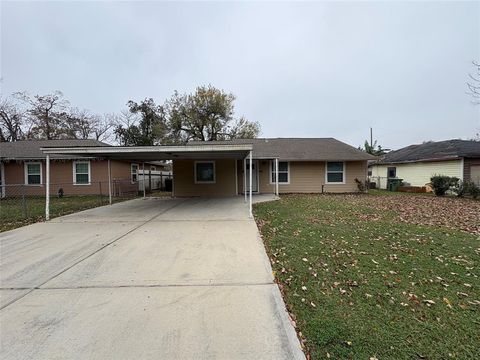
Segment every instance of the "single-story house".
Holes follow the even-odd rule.
[[[246,139],[226,141],[191,142],[186,145],[160,146],[104,147],[45,147],[41,149],[46,156],[46,163],[50,164],[50,156],[65,155],[72,157],[100,157],[112,161],[142,162],[171,160],[173,176],[172,195],[178,197],[205,196],[205,197],[234,196],[244,193],[246,201],[249,196],[250,215],[252,212],[252,195],[263,193],[279,194],[284,193],[336,193],[359,192],[358,182],[365,182],[367,178],[367,162],[375,157],[333,138],[279,138],[265,139]],[[46,200],[46,218],[49,219],[49,196]],[[51,195],[51,188],[47,180],[46,193]],[[108,193],[111,200],[111,185]]]
[[[456,177],[463,181],[472,181],[480,185],[480,142],[467,140],[447,140],[436,142],[428,142],[421,144],[411,145],[401,149],[387,153],[379,160],[370,164],[370,180],[377,183],[377,187],[385,189],[388,178],[398,178],[403,179],[404,184],[408,186],[424,186],[430,182],[431,175],[443,175]]]
[[[68,149],[43,149],[50,154],[94,156],[115,160],[120,159],[130,161],[172,160],[173,182],[173,196],[181,197],[196,196],[234,196],[249,190],[250,166],[249,155],[252,159],[252,190],[253,194],[268,193],[287,193],[358,192],[358,187],[355,179],[364,182],[367,177],[367,161],[376,158],[334,138],[263,138],[261,139],[241,139],[226,141],[190,142],[186,145],[180,146],[96,147],[80,147]]]
[[[46,166],[45,162],[46,156],[40,149],[44,147],[60,147],[64,148],[81,147],[110,147],[110,145],[99,141],[87,139],[88,140],[31,140],[0,143],[0,179],[1,197],[12,196],[20,196],[45,195],[45,176]],[[51,155],[50,172],[50,181],[52,193],[57,193],[61,187],[65,195],[107,194],[108,171],[107,166],[107,160],[101,157],[93,156],[88,157],[57,154]],[[137,183],[140,164],[122,160],[111,161],[111,172],[113,181],[118,184],[116,190],[124,192],[134,192],[138,187]]]
[[[256,139],[240,139],[225,141],[215,141],[206,143],[212,145],[239,145],[248,144],[252,145],[252,190],[254,194],[271,193],[276,193],[276,161],[278,161],[278,193],[319,193],[330,192],[334,193],[357,192],[358,186],[355,179],[365,182],[367,174],[367,160],[375,158],[368,154],[333,138],[260,138]],[[173,159],[173,168],[176,196],[229,196],[244,192],[244,186],[249,189],[242,179],[249,178],[249,163],[247,158],[245,165],[240,159],[234,163],[229,159],[215,161],[210,159],[194,160],[185,159],[179,160]],[[205,143],[194,141],[187,145],[201,145]]]

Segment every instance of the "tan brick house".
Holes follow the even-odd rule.
[[[357,182],[367,181],[367,162],[375,157],[333,138],[280,138],[268,139],[243,139],[227,141],[191,142],[185,145],[163,146],[104,147],[98,146],[89,147],[85,146],[58,148],[45,147],[41,150],[49,156],[61,155],[83,157],[99,157],[114,161],[146,162],[172,160],[173,184],[172,195],[178,197],[202,196],[207,197],[217,197],[236,196],[243,192],[246,202],[248,197],[250,215],[252,215],[252,194],[270,193],[274,194],[291,193],[321,193],[325,192],[344,193],[360,191]],[[47,181],[47,190],[51,190]]]
[[[53,155],[84,156],[92,156],[108,158],[114,161],[149,161],[172,160],[173,182],[173,196],[181,197],[194,196],[233,196],[250,191],[250,155],[252,159],[251,189],[253,194],[272,193],[343,193],[359,191],[355,178],[362,182],[367,179],[367,161],[376,158],[354,147],[332,138],[264,138],[262,139],[240,139],[227,141],[193,142],[180,146],[97,147],[86,147],[50,149],[43,149],[48,153]]]
[[[87,139],[89,140],[35,140],[0,143],[0,169],[1,197],[20,196],[45,195],[45,156],[41,150],[42,147],[109,147],[109,145],[99,141]],[[65,195],[72,195],[107,194],[108,178],[107,160],[100,156],[84,157],[65,155],[51,155],[50,172],[51,193],[56,194],[61,188]],[[139,165],[130,161],[115,160],[111,162],[111,170],[113,182],[117,185],[115,191],[130,192],[136,191]]]

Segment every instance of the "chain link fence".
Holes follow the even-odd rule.
[[[45,195],[46,189],[45,184],[37,185],[11,184],[1,186],[0,209],[0,231],[5,231],[16,227],[35,222],[44,220],[45,216]],[[51,218],[95,207],[109,204],[109,186],[108,181],[102,181],[100,182],[92,182],[88,184],[75,184],[70,182],[54,183],[50,183],[50,214]],[[139,184],[128,179],[112,180],[112,203],[120,202],[143,195],[143,190],[139,192]]]

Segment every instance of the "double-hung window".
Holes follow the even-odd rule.
[[[213,161],[196,161],[195,163],[194,172],[195,183],[200,184],[216,183],[215,182],[215,162]]]
[[[40,185],[42,182],[42,167],[40,162],[28,162],[30,163],[25,163],[25,184],[28,185]]]
[[[90,183],[90,162],[88,161],[74,161],[73,164],[73,175],[74,185],[89,185]]]
[[[134,183],[138,181],[138,171],[139,167],[138,164],[131,164],[131,182]]]
[[[278,162],[279,169],[278,170],[278,181],[281,185],[281,183],[288,184],[290,180],[289,175],[289,162],[285,162],[279,161],[281,162]],[[270,168],[271,170],[270,182],[272,184],[276,183],[276,168],[275,170],[276,161],[272,159]]]
[[[326,165],[326,183],[345,183],[345,163],[343,162],[327,162]]]

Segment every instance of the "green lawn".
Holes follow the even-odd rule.
[[[8,198],[0,200],[0,232],[9,230],[32,223],[44,220],[45,208],[45,198],[39,197],[26,197],[24,202],[21,198]],[[74,196],[58,198],[52,196],[50,206],[50,216],[52,218],[99,206],[108,204],[108,196],[87,195],[83,196]],[[129,199],[125,198],[114,197],[114,201],[117,202]]]
[[[254,210],[276,277],[311,359],[448,359],[480,359],[480,287],[478,266],[480,258],[480,219],[479,202],[465,199],[440,199],[430,196],[387,194],[382,192],[371,195],[288,195],[275,202],[256,204]],[[446,219],[438,219],[453,212],[453,216]]]

